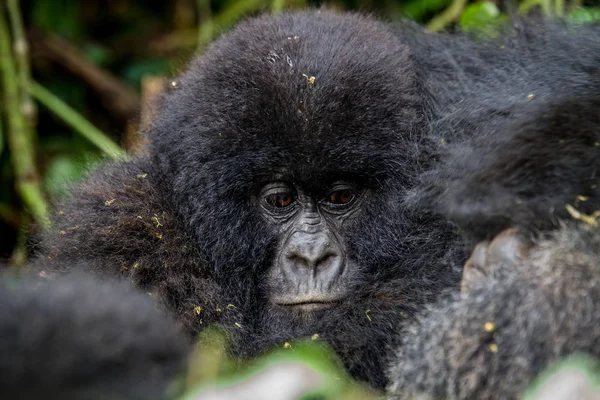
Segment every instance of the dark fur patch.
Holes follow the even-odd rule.
[[[136,293],[124,283],[100,281],[80,274],[58,278],[48,282],[30,277],[17,279],[4,273],[0,278],[0,397],[6,399],[62,399],[66,400],[135,399],[143,400],[164,399],[171,384],[178,373],[183,372],[189,347],[186,339],[178,330],[175,321],[155,309],[155,303],[146,295]]]

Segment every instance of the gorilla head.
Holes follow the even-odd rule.
[[[429,217],[412,215],[402,208],[402,197],[416,175],[419,143],[427,120],[428,101],[423,93],[408,48],[384,25],[357,15],[340,16],[328,13],[306,13],[257,18],[244,23],[217,42],[175,82],[151,131],[153,161],[161,176],[162,187],[177,214],[230,303],[242,309],[244,337],[238,351],[245,353],[299,336],[318,334],[333,341],[345,342],[345,351],[360,359],[370,342],[381,348],[388,342],[381,326],[391,328],[400,315],[407,315],[441,288],[455,281],[457,276],[448,266],[428,265],[431,255],[440,258],[446,252],[443,235],[424,235],[419,229]],[[346,335],[353,335],[362,330],[369,331],[355,348],[347,343]],[[430,255],[418,250],[427,246]]]
[[[457,286],[461,275],[457,260],[464,256],[447,221],[405,206],[402,200],[427,162],[425,139],[432,104],[407,46],[385,25],[360,15],[307,12],[259,17],[246,22],[214,43],[181,78],[172,82],[150,131],[151,144],[147,155],[100,168],[78,186],[71,197],[57,208],[53,232],[45,237],[42,268],[82,268],[126,277],[145,290],[157,293],[194,334],[210,324],[225,327],[232,336],[232,351],[239,356],[251,356],[296,338],[315,335],[331,344],[354,376],[382,388],[388,348],[399,327],[424,304],[433,301],[444,288]]]

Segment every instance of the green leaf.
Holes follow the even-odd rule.
[[[65,0],[35,0],[31,6],[33,25],[42,31],[57,33],[68,40],[76,43],[81,41],[84,36],[83,18],[81,16],[81,7],[84,2]]]
[[[533,400],[549,398],[556,392],[557,387],[563,389],[568,388],[572,398],[590,399],[595,398],[600,391],[600,360],[586,354],[576,353],[553,363],[540,373],[529,385],[522,397],[525,400]],[[558,395],[557,398],[567,398],[567,395],[563,396]]]
[[[585,24],[599,22],[600,20],[600,8],[584,7],[577,7],[569,12],[566,17],[567,21],[574,24]]]
[[[113,61],[113,54],[111,50],[105,47],[98,44],[87,44],[84,49],[85,58],[95,64],[99,66],[105,66]]]
[[[29,88],[32,96],[78,133],[82,135],[109,156],[114,159],[119,159],[125,156],[125,151],[110,138],[59,98],[40,85],[35,82],[31,82]]]
[[[497,36],[499,26],[507,20],[506,15],[503,15],[494,3],[485,1],[468,5],[464,10],[459,19],[459,25],[463,31],[479,34],[490,37]]]
[[[418,21],[422,21],[427,16],[442,10],[449,5],[450,1],[448,0],[430,0],[426,1],[420,0],[412,0],[405,3],[401,3],[400,8],[400,12],[404,17]]]
[[[459,19],[460,26],[465,30],[484,30],[489,24],[494,22],[499,17],[500,13],[499,9],[494,3],[488,2],[481,2],[468,5],[464,10]]]
[[[169,61],[161,58],[159,59],[146,59],[133,62],[127,65],[125,69],[121,73],[124,78],[130,83],[139,87],[143,77],[149,75],[168,75],[171,69]]]
[[[255,360],[246,363],[231,359],[224,351],[226,339],[222,332],[208,329],[209,334],[204,333],[198,343],[202,344],[191,358],[188,373],[186,377],[188,392],[177,399],[182,400],[192,400],[203,396],[206,390],[218,390],[221,395],[230,394],[240,385],[252,386],[262,392],[269,393],[272,389],[274,372],[288,369],[278,377],[290,378],[296,383],[293,377],[303,376],[303,382],[311,381],[318,384],[301,388],[290,388],[290,392],[300,389],[303,394],[296,394],[295,398],[302,400],[314,399],[331,400],[374,400],[380,398],[380,394],[353,381],[347,373],[335,352],[315,333],[309,338],[281,343],[280,347],[271,351]],[[176,395],[177,384],[173,388],[173,394]],[[294,372],[289,369],[293,365]],[[202,315],[200,310],[198,317]]]

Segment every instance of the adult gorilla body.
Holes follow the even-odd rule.
[[[590,29],[574,39],[561,30],[512,32],[503,44],[477,44],[456,38],[427,35],[408,26],[399,33],[384,25],[362,16],[311,12],[253,19],[218,41],[174,85],[151,129],[149,154],[101,168],[79,185],[71,198],[58,207],[53,233],[44,238],[44,268],[78,267],[130,277],[139,287],[157,292],[194,333],[213,323],[228,328],[233,338],[233,352],[247,357],[294,338],[316,334],[331,344],[354,376],[378,387],[384,386],[388,346],[393,345],[399,331],[421,307],[435,300],[446,289],[457,289],[466,254],[454,227],[422,199],[422,192],[438,196],[436,179],[419,177],[434,167],[445,142],[467,140],[475,126],[499,124],[535,96],[598,91],[599,83],[591,78],[600,64],[598,33]]]

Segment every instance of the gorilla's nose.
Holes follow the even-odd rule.
[[[332,235],[322,231],[317,233],[295,232],[286,245],[287,249],[284,249],[283,268],[286,273],[292,273],[300,276],[310,273],[313,277],[332,278],[342,273],[344,258],[339,245],[332,237]]]

